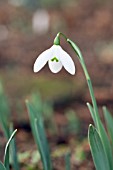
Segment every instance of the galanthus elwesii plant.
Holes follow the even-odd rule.
[[[47,62],[48,62],[50,70],[54,73],[56,73],[60,71],[62,67],[63,66],[70,74],[74,75],[75,73],[75,68],[73,60],[71,58],[68,53],[63,50],[60,43],[60,36],[63,36],[75,52],[77,57],[79,60],[84,72],[87,82],[92,102],[92,105],[88,103],[87,104],[89,110],[93,119],[95,127],[93,125],[89,125],[88,134],[88,138],[94,163],[96,168],[96,170],[113,170],[113,154],[112,152],[113,148],[101,120],[100,117],[97,104],[95,97],[91,80],[82,54],[80,50],[76,44],[65,36],[65,35],[59,32],[56,37],[54,41],[54,45],[49,49],[45,51],[41,54],[39,56],[36,60],[34,66],[34,72],[37,72],[41,70]],[[111,138],[113,138],[113,134],[111,132],[112,130],[109,130],[111,126],[111,122],[109,118],[108,119],[107,114],[110,115],[108,111],[104,108],[105,119],[106,119],[108,130],[109,133]],[[49,170],[43,162],[44,168],[45,166],[44,170]]]

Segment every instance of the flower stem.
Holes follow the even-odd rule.
[[[67,41],[71,46],[73,48],[77,55],[79,60],[84,72],[87,82],[91,98],[95,114],[94,117],[95,115],[96,125],[98,130],[100,131],[100,127],[99,124],[100,118],[97,105],[96,98],[95,97],[93,88],[91,80],[86,66],[84,59],[80,50],[76,44],[74,43],[69,39],[67,39]]]
[[[82,67],[86,78],[90,94],[94,110],[95,115],[94,115],[96,122],[96,126],[98,130],[99,131],[100,131],[100,127],[99,123],[100,125],[99,121],[100,123],[100,118],[97,105],[96,99],[95,97],[93,88],[91,80],[86,66],[84,59],[80,50],[76,44],[65,36],[63,33],[60,32],[56,35],[60,36],[61,34],[71,46],[72,48],[75,52],[76,53]]]

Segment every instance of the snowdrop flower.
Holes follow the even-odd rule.
[[[75,73],[75,67],[74,63],[72,59],[68,53],[64,51],[60,45],[55,45],[55,43],[52,47],[41,53],[37,59],[36,60],[34,64],[34,72],[38,72],[39,71],[44,67],[47,62],[48,62],[49,67],[52,72],[54,73],[58,73],[62,68],[63,66],[70,74],[74,75]]]

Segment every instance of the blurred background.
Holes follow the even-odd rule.
[[[72,153],[72,163],[74,169],[87,170],[93,169],[93,165],[87,140],[87,132],[88,126],[92,121],[90,114],[86,106],[86,102],[91,102],[87,86],[83,72],[76,56],[69,45],[62,38],[61,42],[62,46],[72,57],[76,66],[76,72],[75,76],[71,76],[63,69],[57,74],[52,74],[47,65],[38,73],[33,73],[33,65],[38,55],[43,51],[52,46],[54,38],[58,32],[63,32],[65,35],[78,44],[82,52],[93,83],[96,98],[99,106],[107,105],[113,114],[113,89],[113,37],[113,4],[112,0],[104,1],[106,0],[61,0],[31,0],[0,0],[0,79],[2,83],[10,105],[11,119],[14,122],[15,128],[18,128],[17,141],[20,157],[20,161],[24,161],[24,163],[29,164],[34,160],[31,159],[29,153],[34,152],[36,147],[32,138],[28,115],[25,104],[26,99],[34,101],[38,109],[42,109],[43,114],[48,137],[53,155],[54,162],[56,169],[64,169],[62,157],[66,149],[75,148]],[[2,146],[4,146],[4,140],[2,132],[0,130],[1,150],[1,159],[2,157]]]

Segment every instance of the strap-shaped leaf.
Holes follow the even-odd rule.
[[[103,107],[103,110],[106,123],[108,132],[110,136],[112,144],[112,149],[113,147],[113,118],[109,111],[106,107]]]
[[[71,164],[70,157],[71,159],[71,155],[68,151],[68,153],[66,153],[65,158],[65,170],[71,170]]]
[[[51,162],[49,151],[49,147],[47,141],[44,128],[43,122],[41,118],[41,114],[37,112],[36,108],[33,106],[35,105],[33,105],[27,101],[26,103],[30,119],[30,122],[32,130],[33,135],[36,143],[40,152],[41,157],[44,169],[45,170],[51,170],[52,167]]]
[[[12,134],[9,139],[6,145],[5,149],[4,160],[4,164],[7,170],[9,170],[9,146],[11,142],[17,131],[17,128]]]
[[[100,132],[99,131],[101,138],[102,142],[105,152],[106,153],[109,164],[110,169],[113,169],[113,160],[112,162],[113,158],[112,151],[110,142],[105,129],[101,121],[102,120],[99,120]],[[90,111],[91,115],[96,127],[97,127],[96,124],[97,126],[96,118],[95,120],[94,114],[94,110],[92,106],[88,103],[87,104]]]
[[[37,117],[38,120],[39,116],[40,112],[39,114],[35,108],[34,108],[32,104],[27,101],[26,100],[26,104],[29,116],[30,120],[30,122],[32,130],[33,135],[36,143],[37,143],[36,132],[34,121]]]
[[[10,111],[8,101],[6,96],[5,96],[3,88],[1,82],[0,83],[0,125],[1,125],[6,138],[8,139],[6,140],[8,140],[10,136],[9,131],[9,124],[10,120],[9,122],[10,115]]]
[[[6,169],[2,162],[0,160],[0,170],[6,170]]]
[[[44,170],[51,170],[52,168],[52,166],[50,156],[49,148],[45,132],[43,122],[44,121],[40,118],[41,119],[35,119],[34,122],[36,130],[36,137],[38,142],[37,144],[41,155],[42,163],[43,161]]]
[[[90,103],[87,103],[88,108],[92,117],[93,120],[96,127],[98,127],[97,124],[95,115],[94,110]]]
[[[103,146],[101,139],[97,131],[94,127],[93,125],[89,125],[88,135],[88,139],[90,144],[91,151],[93,159],[96,169],[97,170],[111,170],[109,167],[108,160],[105,152]]]
[[[13,169],[16,170],[20,170],[18,159],[17,154],[17,152],[16,141],[14,137],[11,142],[11,148],[10,146],[11,150],[11,159],[12,163],[11,161]],[[12,134],[14,130],[13,128],[13,124],[10,124],[10,134]]]

